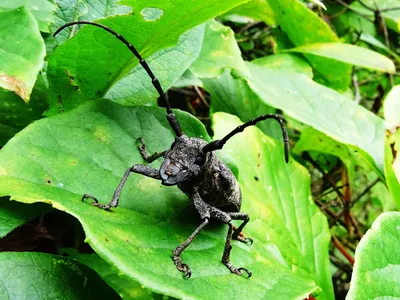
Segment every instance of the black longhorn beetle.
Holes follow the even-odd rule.
[[[245,272],[248,278],[253,274],[247,269],[234,267],[230,262],[231,240],[233,239],[246,243],[252,243],[252,239],[244,237],[242,230],[249,221],[249,217],[246,213],[240,212],[242,198],[239,184],[229,168],[217,158],[214,151],[221,149],[228,140],[236,134],[241,132],[246,128],[266,119],[273,119],[279,122],[283,134],[285,158],[287,163],[289,158],[289,139],[283,121],[279,116],[270,114],[263,115],[239,126],[220,140],[215,140],[209,143],[199,138],[190,138],[183,133],[178,121],[173,113],[166,95],[163,91],[158,80],[152,72],[146,62],[132,45],[122,36],[106,26],[96,23],[85,21],[77,21],[64,24],[52,35],[55,36],[66,27],[79,24],[86,24],[99,27],[109,32],[126,45],[131,52],[135,55],[152,80],[153,85],[166,104],[166,117],[176,137],[170,148],[160,153],[148,155],[143,139],[139,138],[140,143],[139,150],[144,160],[149,164],[162,156],[164,160],[159,170],[142,164],[136,164],[127,169],[115,191],[110,204],[100,204],[96,197],[86,194],[82,196],[82,201],[89,198],[94,200],[93,205],[106,210],[117,207],[122,189],[130,173],[136,173],[160,180],[162,185],[169,186],[175,185],[191,199],[200,216],[201,223],[187,239],[173,251],[172,259],[176,267],[185,277],[190,278],[191,270],[189,266],[182,262],[181,255],[205,226],[209,223],[210,219],[214,219],[228,225],[228,230],[222,260],[223,264],[234,274],[241,275]],[[236,227],[232,224],[232,220],[242,220],[241,226]]]

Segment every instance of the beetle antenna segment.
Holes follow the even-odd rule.
[[[289,138],[282,118],[276,115],[270,114],[266,114],[268,115],[263,115],[259,117],[249,121],[246,123],[239,126],[228,134],[223,138],[219,140],[212,141],[202,148],[203,153],[205,153],[217,150],[222,149],[225,143],[232,137],[238,133],[243,132],[246,127],[252,126],[256,124],[261,121],[268,119],[273,119],[279,122],[282,131],[284,143],[284,148],[285,158],[286,164],[289,159]]]
[[[167,114],[167,119],[176,136],[180,136],[183,134],[179,124],[174,114],[173,113],[167,96],[162,89],[162,87],[147,63],[142,57],[133,45],[132,45],[122,36],[113,30],[108,27],[101,24],[87,21],[76,21],[70,22],[65,24],[56,30],[52,37],[54,37],[60,32],[64,29],[70,26],[81,24],[81,25],[85,24],[95,26],[103,29],[115,36],[119,40],[127,46],[128,48],[137,58],[142,66],[150,77],[153,85],[157,91],[159,95],[165,102],[167,106],[166,110]]]

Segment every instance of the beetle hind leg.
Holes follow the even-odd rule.
[[[250,219],[248,215],[249,214],[238,212],[240,213],[229,213],[229,216],[234,220],[243,220],[243,221],[240,226],[236,228],[237,227],[233,225],[233,230],[232,239],[237,240],[244,243],[252,245],[251,244],[253,243],[253,239],[246,236],[242,231],[245,226],[249,221]]]
[[[244,274],[245,273],[247,274],[247,278],[249,278],[252,276],[252,272],[250,271],[246,268],[240,267],[242,268],[237,268],[233,266],[230,262],[230,254],[232,247],[231,243],[233,230],[233,226],[230,221],[227,225],[229,226],[223,255],[222,260],[222,261],[227,268],[233,273],[240,276]]]

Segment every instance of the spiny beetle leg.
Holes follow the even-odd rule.
[[[187,264],[183,263],[180,257],[181,253],[187,248],[194,239],[200,232],[209,222],[209,218],[205,218],[203,221],[189,237],[180,245],[174,249],[172,258],[174,263],[176,267],[179,271],[184,273],[185,278],[190,278],[191,276],[191,270],[189,266]]]

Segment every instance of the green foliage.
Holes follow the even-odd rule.
[[[0,87],[14,92],[21,97],[24,101],[28,102],[37,76],[43,65],[45,50],[43,39],[41,38],[37,22],[28,9],[22,7],[14,10],[0,11],[0,30],[2,33],[2,42],[1,46],[2,58],[0,62]]]
[[[89,244],[104,258],[126,275],[140,282],[155,291],[178,297],[214,297],[219,286],[229,286],[230,288],[222,290],[218,298],[226,298],[243,295],[259,298],[268,295],[272,299],[303,298],[316,289],[312,270],[320,269],[321,265],[306,264],[306,258],[313,261],[319,250],[311,248],[304,254],[288,255],[286,263],[280,259],[271,261],[271,254],[279,258],[281,254],[273,247],[268,249],[266,236],[255,223],[247,232],[255,238],[254,251],[249,246],[235,245],[232,260],[241,265],[248,267],[258,274],[256,280],[246,281],[239,277],[233,277],[220,262],[224,242],[225,228],[220,226],[202,235],[184,257],[193,267],[193,280],[184,281],[170,260],[171,250],[188,236],[198,222],[191,214],[182,220],[180,214],[188,204],[186,197],[174,188],[162,188],[157,181],[142,176],[132,175],[121,197],[118,213],[110,213],[80,202],[81,195],[86,192],[97,196],[105,202],[111,199],[114,189],[125,170],[135,163],[143,161],[136,147],[136,139],[141,136],[147,142],[149,151],[161,151],[169,147],[174,138],[168,127],[163,110],[149,107],[126,108],[106,101],[91,101],[69,113],[36,122],[8,144],[1,152],[0,163],[3,167],[0,179],[0,193],[27,203],[39,201],[48,203],[77,217],[84,227]],[[305,238],[314,239],[318,247],[326,247],[327,231],[319,223],[323,223],[314,206],[299,212],[293,211],[295,197],[282,199],[289,202],[288,211],[292,216],[302,213],[309,217],[308,222],[317,222],[315,231],[307,227],[305,232],[297,232],[292,241],[287,236],[281,240],[282,249],[305,247],[299,242]],[[180,113],[178,117],[187,135],[207,138],[207,134],[199,122],[189,115]],[[275,182],[271,191],[275,193],[279,184],[295,185],[304,177],[301,171],[293,178],[294,182],[287,181],[289,172],[294,172],[295,167],[291,163],[284,174],[276,169],[270,175],[250,172],[261,178],[283,176],[282,182]],[[283,157],[279,146],[265,138],[263,145],[265,149],[261,155],[268,161],[274,160],[281,165]],[[253,218],[270,222],[268,215],[276,215],[271,211],[263,216],[259,208],[253,209]],[[269,235],[274,239],[276,232],[285,229],[282,222],[270,225]],[[13,155],[24,157],[28,162],[34,159],[35,163],[31,168],[25,169],[26,163],[12,159]],[[243,205],[243,210],[250,210],[255,204],[250,199]],[[287,263],[298,265],[299,269],[294,275]],[[301,193],[302,200],[309,204],[307,193]],[[263,190],[252,177],[253,187]],[[264,195],[257,207],[265,207]],[[75,124],[76,131],[69,129],[68,124]],[[69,143],[73,137],[82,143]],[[291,218],[294,226],[301,221]],[[253,169],[257,167],[257,161],[253,160]],[[236,157],[245,157],[242,153],[238,152]],[[289,284],[292,290],[285,290]],[[317,282],[327,283],[318,278]]]
[[[126,75],[138,62],[127,47],[110,34],[95,27],[85,26],[72,39],[61,45],[55,50],[49,59],[48,69],[50,90],[52,95],[50,110],[48,114],[53,114],[57,112],[68,110],[87,100],[103,96],[114,83]],[[131,2],[127,0],[121,3],[135,5],[136,14],[102,19],[100,23],[111,27],[130,41],[134,41],[134,45],[141,54],[145,58],[161,49],[172,46],[176,43],[180,35],[189,29],[202,23],[207,20],[224,12],[233,6],[246,1],[238,0],[189,1],[183,0],[173,1],[169,0],[159,1],[156,9],[164,12],[155,20],[148,20],[145,15],[148,4],[145,0]],[[93,58],[103,58],[97,60],[93,65]]]
[[[300,46],[317,43],[325,43],[338,42],[338,38],[325,22],[312,12],[299,1],[285,0],[282,1],[268,0],[277,18],[277,22],[281,27],[284,32],[286,32],[291,42],[296,46]],[[318,76],[318,81],[331,87],[340,90],[345,90],[350,82],[350,74],[351,68],[346,64],[333,60],[311,55],[305,55],[308,60],[313,67]]]
[[[91,269],[71,259],[53,255],[40,253],[34,253],[2,252],[0,255],[0,279],[2,283],[0,291],[0,298],[5,299],[41,299],[45,298],[70,299],[119,299],[118,294],[113,290]]]
[[[400,255],[397,245],[393,241],[399,240],[400,236],[399,232],[400,224],[400,213],[396,212],[381,214],[383,215],[379,216],[365,236],[361,240],[356,251],[356,261],[352,278],[352,284],[347,299],[351,300],[354,299],[370,299],[385,298],[396,299],[400,297],[400,284],[399,277]]]
[[[396,69],[400,57],[399,14],[395,1],[363,0],[344,4],[326,1],[274,0],[161,0],[150,4],[145,0],[99,1],[92,0],[14,1],[4,0],[0,5],[0,147],[0,248],[16,235],[19,250],[37,251],[30,253],[0,253],[0,298],[115,299],[157,299],[168,296],[187,299],[342,299],[351,285],[347,299],[398,297],[399,257],[395,246],[398,239],[399,213],[378,214],[400,207],[400,182],[399,79]],[[131,173],[122,192],[119,206],[111,211],[100,210],[81,200],[84,193],[95,195],[103,204],[110,200],[124,172],[134,164],[145,163],[138,149],[138,138],[143,137],[149,153],[160,152],[170,148],[174,138],[157,93],[147,73],[128,49],[118,39],[101,29],[85,25],[69,27],[54,38],[50,34],[64,23],[79,20],[94,21],[108,26],[126,38],[148,62],[174,107],[189,110],[194,116],[179,110],[174,111],[186,135],[210,141],[222,137],[239,125],[263,114],[284,114],[292,148],[289,164],[284,163],[282,132],[278,123],[272,120],[261,122],[229,140],[217,154],[231,169],[240,184],[243,198],[241,210],[251,217],[243,232],[255,241],[250,246],[234,240],[231,259],[234,266],[250,268],[254,275],[248,280],[230,273],[221,261],[227,230],[226,224],[210,223],[182,254],[183,261],[192,267],[192,278],[185,280],[171,261],[172,250],[184,241],[200,223],[199,216],[189,198],[176,187],[163,186],[157,180]],[[24,246],[18,235],[27,225],[8,233],[28,222],[39,226],[52,238],[50,247]],[[54,215],[57,209],[66,213],[54,225]],[[161,157],[150,165],[158,169],[162,161]],[[355,266],[351,276],[354,252]],[[68,258],[46,253],[59,253]]]
[[[45,0],[37,0],[33,1],[27,0],[3,0],[0,4],[0,11],[3,10],[16,9],[23,6],[29,10],[35,18],[38,23],[40,31],[48,33],[49,31],[49,25],[53,20],[53,12],[55,9],[55,5],[49,1]]]

